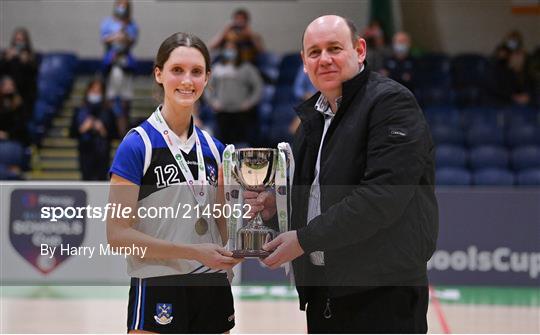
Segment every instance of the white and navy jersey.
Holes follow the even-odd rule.
[[[110,174],[115,174],[140,186],[138,201],[139,208],[144,207],[147,214],[149,208],[173,207],[176,218],[162,215],[158,218],[139,217],[133,228],[154,237],[176,243],[186,244],[209,243],[222,244],[218,228],[213,217],[206,217],[208,229],[205,233],[197,232],[194,227],[198,219],[196,211],[188,211],[196,206],[197,202],[164,138],[159,131],[155,129],[149,119],[128,133],[118,148],[110,170]],[[196,127],[191,123],[188,135],[188,140],[180,146],[180,150],[189,167],[194,179],[198,181],[198,171],[195,134],[197,134],[202,148],[207,182],[205,186],[194,186],[196,191],[204,190],[207,195],[206,203],[211,205],[216,198],[218,170],[224,148],[222,143]],[[183,259],[160,260],[135,257],[128,257],[128,273],[131,277],[144,278],[168,275],[221,272],[209,268],[196,261]]]

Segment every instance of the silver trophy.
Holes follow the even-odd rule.
[[[245,149],[237,149],[232,156],[232,175],[240,185],[240,186],[246,190],[259,192],[264,190],[268,187],[273,187],[275,183],[275,179],[276,167],[278,159],[278,150],[266,148],[247,148]],[[239,229],[236,233],[236,239],[235,250],[233,250],[233,257],[239,258],[250,257],[267,257],[270,253],[262,249],[262,246],[273,239],[277,236],[277,232],[265,225],[259,212],[253,219],[249,220],[247,225]]]

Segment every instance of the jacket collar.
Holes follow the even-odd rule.
[[[370,71],[366,62],[364,65],[364,70],[359,73],[354,77],[342,83],[342,98],[336,115],[342,114],[347,111],[352,100],[361,87],[364,86],[369,76]],[[318,91],[316,94],[296,107],[295,109],[302,122],[309,122],[320,118],[320,113],[316,112],[315,105],[322,94]]]

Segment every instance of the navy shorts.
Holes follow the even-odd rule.
[[[128,330],[144,330],[159,333],[225,333],[235,326],[233,298],[231,288],[225,273],[213,273],[211,274],[199,274],[177,275],[141,279],[132,277],[129,295],[128,318],[127,326]]]

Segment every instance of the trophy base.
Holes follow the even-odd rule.
[[[233,258],[264,258],[270,255],[270,252],[263,250],[234,250],[233,253]]]

